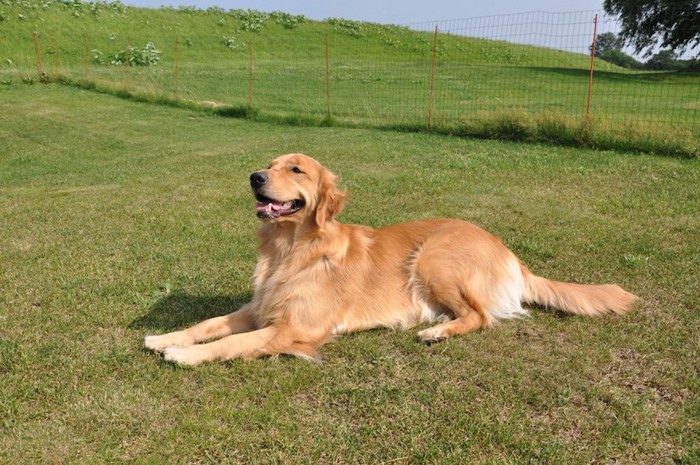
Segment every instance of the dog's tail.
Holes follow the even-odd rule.
[[[639,297],[626,291],[617,285],[587,285],[554,281],[533,274],[525,265],[521,263],[521,268],[525,282],[525,288],[522,299],[526,303],[536,304],[548,307],[553,307],[570,313],[591,316],[597,316],[611,313],[622,314],[628,311]]]

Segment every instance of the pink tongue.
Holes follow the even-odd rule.
[[[293,202],[256,202],[256,211],[267,212],[269,213],[273,211],[286,210],[291,208]]]

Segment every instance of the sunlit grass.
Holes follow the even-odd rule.
[[[216,117],[191,109],[149,105],[65,86],[0,85],[0,335],[0,458],[7,463],[135,462],[144,463],[490,463],[693,462],[697,456],[694,432],[698,429],[696,356],[699,298],[697,241],[700,170],[697,161],[655,156],[361,129],[297,127]],[[206,364],[193,370],[178,369],[142,349],[142,336],[187,326],[204,318],[226,313],[250,298],[258,222],[247,185],[248,174],[281,153],[294,151],[309,153],[334,170],[352,194],[339,220],[375,226],[434,217],[454,217],[474,221],[500,236],[535,272],[552,278],[582,282],[617,282],[640,296],[643,302],[625,317],[589,319],[533,310],[531,317],[427,347],[419,344],[414,331],[374,331],[343,337],[322,348],[323,363],[317,365],[293,358]]]

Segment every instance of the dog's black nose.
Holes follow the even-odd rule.
[[[268,180],[268,176],[265,173],[261,172],[256,172],[250,175],[250,183],[252,188],[258,188],[265,184]]]

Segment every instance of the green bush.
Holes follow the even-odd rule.
[[[237,9],[231,11],[231,14],[240,21],[240,26],[243,31],[250,32],[259,32],[264,24],[271,17],[267,13],[251,9],[247,10]]]
[[[306,18],[302,15],[293,15],[279,11],[273,11],[269,16],[274,19],[276,23],[281,25],[287,29],[295,29],[306,21]]]
[[[99,50],[92,50],[93,54],[93,61],[97,64],[107,64],[115,66],[124,66],[128,60],[130,66],[156,66],[159,62],[161,53],[152,42],[148,42],[141,50],[131,46],[114,54],[109,56],[104,60],[103,53]]]
[[[363,36],[363,23],[358,21],[348,20],[340,18],[330,18],[325,21],[334,26],[334,30],[344,33],[353,37],[358,37],[358,38]]]
[[[225,47],[229,48],[230,50],[234,50],[239,47],[238,46],[238,42],[237,44],[236,39],[234,36],[223,36],[222,40]]]

